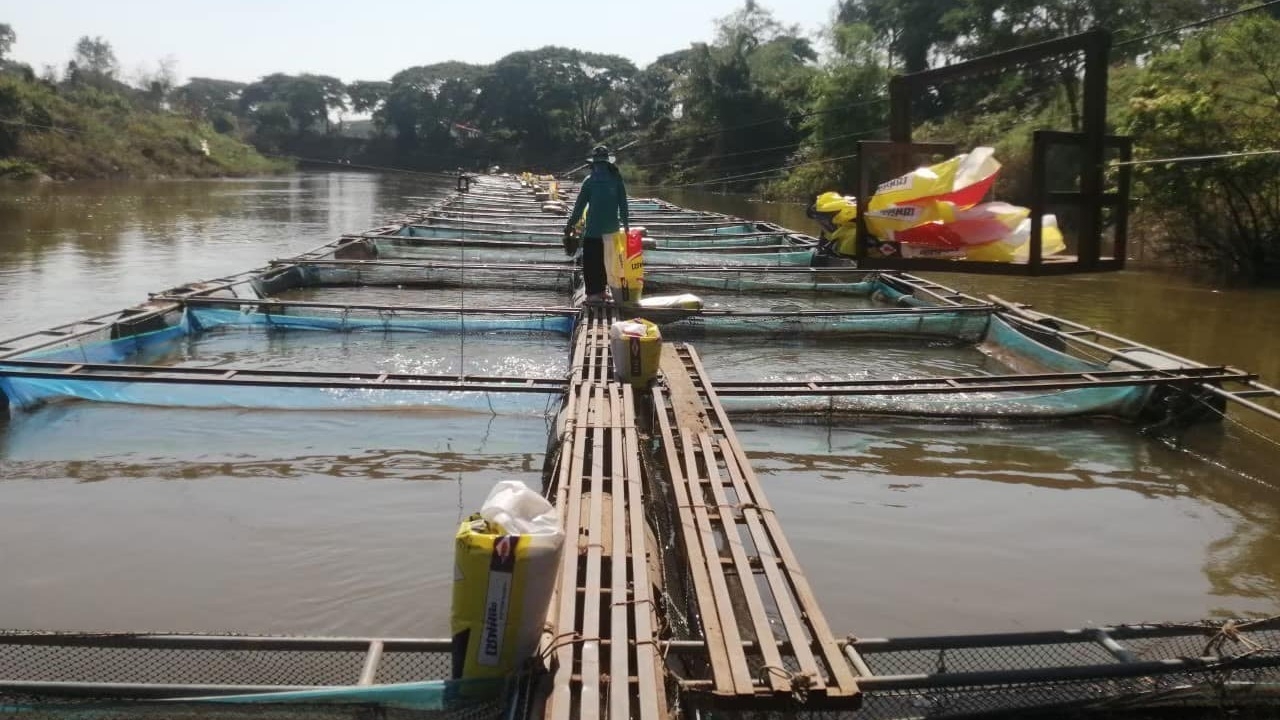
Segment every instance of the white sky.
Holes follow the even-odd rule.
[[[112,44],[126,80],[141,67],[154,68],[166,55],[175,58],[180,79],[199,76],[248,81],[272,72],[328,74],[345,80],[385,80],[403,68],[449,60],[489,63],[513,51],[556,45],[625,56],[642,66],[661,55],[713,37],[715,20],[741,7],[742,0],[449,0],[205,0],[16,0],[0,11],[0,21],[10,24],[18,36],[11,57],[40,71],[46,63],[64,68],[80,35],[102,36]],[[764,0],[782,23],[797,23],[812,34],[830,22],[837,0]]]

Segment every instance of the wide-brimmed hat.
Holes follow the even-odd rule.
[[[616,162],[616,158],[606,145],[599,145],[593,148],[591,156],[588,158],[588,162],[596,163],[597,162],[604,162],[612,164]]]

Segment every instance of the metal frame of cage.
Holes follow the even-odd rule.
[[[889,83],[890,108],[889,141],[859,141],[855,163],[858,198],[869,198],[872,185],[868,161],[872,156],[889,155],[891,172],[896,176],[912,170],[911,156],[921,152],[954,152],[954,144],[912,142],[912,98],[939,85],[1055,57],[1084,54],[1081,133],[1037,130],[1033,139],[1031,238],[1040,238],[1041,219],[1049,205],[1065,205],[1079,209],[1080,229],[1075,260],[1041,258],[1039,242],[1032,242],[1028,262],[992,262],[935,258],[869,257],[867,250],[872,240],[861,212],[856,219],[858,236],[855,257],[858,267],[1012,275],[1070,274],[1124,269],[1125,259],[1130,178],[1128,165],[1118,168],[1117,190],[1109,193],[1105,187],[1106,155],[1109,148],[1119,151],[1122,161],[1132,152],[1130,138],[1106,134],[1107,67],[1112,38],[1106,30],[1098,29],[934,69],[895,76]],[[1081,148],[1079,190],[1051,192],[1047,186],[1047,157],[1054,145]],[[1112,257],[1102,257],[1103,209],[1108,206],[1118,208],[1115,218],[1115,250]]]

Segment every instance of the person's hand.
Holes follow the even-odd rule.
[[[572,257],[577,253],[579,245],[578,239],[573,233],[572,228],[566,228],[564,232],[562,243],[566,255]]]

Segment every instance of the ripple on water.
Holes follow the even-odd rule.
[[[1096,622],[1134,622],[1154,618],[1196,618],[1220,613],[1263,614],[1279,611],[1280,569],[1276,489],[1259,489],[1240,474],[1211,466],[1116,423],[951,423],[868,420],[836,426],[802,426],[738,422],[738,433],[828,615],[896,634],[1073,626]]]
[[[477,508],[495,481],[515,478],[539,488],[548,427],[546,418],[448,412],[314,413],[135,408],[76,402],[24,413],[0,429],[0,519],[7,551],[0,553],[0,573],[15,580],[0,585],[0,627],[30,628],[230,630],[273,633],[447,635],[453,535],[462,517]]]

